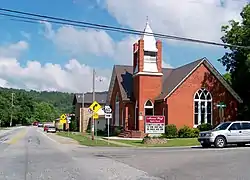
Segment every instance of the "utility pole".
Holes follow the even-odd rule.
[[[84,97],[84,93],[83,91],[82,98],[82,110],[81,117],[83,118],[80,118],[80,133],[81,131],[84,135],[84,130],[83,129],[84,125],[83,121],[84,122],[85,113],[84,112],[84,101],[85,101]]]
[[[95,99],[95,69],[93,69],[93,87],[92,98],[94,99],[92,99],[94,103]],[[94,140],[94,128],[95,130],[94,123],[95,125],[94,121],[95,121],[92,115],[92,119],[90,120],[92,120],[91,124],[92,124],[91,132],[92,136],[92,140]]]
[[[14,93],[11,93],[12,97],[11,104],[11,114],[10,127],[12,127],[12,117],[14,102],[13,104],[14,98]]]

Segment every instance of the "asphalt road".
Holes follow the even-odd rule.
[[[0,180],[38,180],[42,179],[63,180],[107,180],[113,179],[116,180],[152,180],[156,179],[177,180],[250,180],[250,174],[249,167],[250,163],[250,147],[240,148],[213,149],[185,148],[160,148],[156,149],[140,148],[120,148],[82,147],[78,145],[68,144],[60,144],[50,139],[40,131],[33,127],[19,129],[9,133],[6,141],[0,141]]]

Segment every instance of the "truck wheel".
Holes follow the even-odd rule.
[[[215,147],[218,148],[224,148],[226,145],[226,141],[224,137],[220,136],[216,138],[215,141]]]

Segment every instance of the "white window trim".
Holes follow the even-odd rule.
[[[145,109],[153,109],[153,116],[154,114],[154,105],[152,101],[151,100],[146,100],[144,104],[144,116],[145,114]],[[150,101],[152,105],[150,106],[146,106],[146,103],[149,101]]]
[[[205,88],[201,88],[201,89],[197,90],[195,94],[194,93],[193,102],[193,125],[194,123],[193,127],[195,128],[199,125],[201,124],[201,102],[205,102],[205,117],[204,122],[207,123],[207,106],[208,102],[211,102],[211,125],[213,125],[213,103],[212,103],[213,101],[211,93],[206,89]],[[208,100],[200,99],[201,94],[202,94],[204,90],[208,91],[208,95],[209,93],[211,97],[212,98]],[[195,114],[196,114],[195,111],[195,102],[198,102],[198,119],[198,124],[195,124]],[[199,99],[195,99],[196,94],[198,94],[199,97]],[[198,90],[202,90],[202,91],[199,95],[198,92],[200,91]]]

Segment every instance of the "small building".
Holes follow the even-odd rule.
[[[84,94],[84,98],[83,99],[83,94],[79,93],[76,93],[74,96],[73,100],[73,104],[75,107],[75,118],[77,122],[77,126],[79,127],[79,131],[81,132],[85,132],[90,122],[91,116],[92,115],[88,110],[90,106],[93,102],[93,96],[92,92],[88,92]],[[104,92],[95,92],[95,100],[102,106],[104,106],[106,103],[107,93],[109,92],[105,91],[102,91]],[[106,125],[106,121],[104,117],[104,113],[102,109],[101,108],[98,112],[99,117],[97,121],[96,120],[97,128],[98,129],[102,130],[104,129]],[[82,108],[83,106],[84,103],[84,108]]]
[[[107,100],[107,104],[111,105],[113,112],[113,118],[112,125],[122,127],[127,134],[130,134],[130,137],[144,137],[144,117],[147,115],[161,115],[165,116],[166,124],[174,124],[179,128],[185,125],[191,127],[196,127],[200,124],[205,123],[209,123],[213,125],[220,123],[219,113],[217,104],[221,102],[225,103],[226,107],[224,111],[224,120],[235,120],[237,113],[238,104],[243,102],[241,99],[220,74],[207,58],[202,58],[176,68],[162,68],[162,42],[159,40],[157,41],[154,36],[147,34],[153,33],[149,24],[147,23],[142,36],[133,46],[133,66],[117,65],[114,66],[110,83]]]

